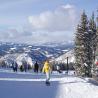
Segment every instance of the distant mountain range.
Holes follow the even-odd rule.
[[[15,61],[18,57],[18,61],[19,59],[23,60],[24,58],[27,59],[26,57],[31,58],[33,62],[34,61],[43,62],[45,59],[50,58],[48,59],[53,59],[57,58],[62,55],[73,49],[74,45],[73,42],[65,42],[55,43],[57,42],[53,43],[45,43],[41,45],[33,45],[23,44],[19,44],[8,42],[0,42],[0,57],[1,57],[0,59],[5,59],[7,61],[14,59]]]

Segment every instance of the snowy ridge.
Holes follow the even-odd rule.
[[[22,54],[20,54],[16,59],[17,64],[20,66],[22,65],[22,61],[25,61],[32,66],[34,65],[31,58],[28,54],[24,53]]]
[[[68,58],[69,63],[74,63],[75,62],[74,51],[75,50],[71,50],[66,53],[55,59],[55,62],[62,63],[67,63],[67,56]]]
[[[26,53],[20,53],[22,54],[16,53],[14,54],[8,54],[0,58],[1,61],[5,61],[6,65],[8,66],[12,66],[13,61],[17,62],[18,66],[21,66],[23,61],[25,61],[31,66],[33,66],[34,65],[32,60],[30,56]]]

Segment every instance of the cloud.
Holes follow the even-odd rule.
[[[69,31],[64,31],[58,32],[60,31],[56,32],[50,32],[52,33],[48,32],[34,32],[32,35],[32,40],[33,38],[35,42],[43,42],[41,43],[48,42],[57,42],[66,41],[72,38],[72,36],[70,36],[70,33],[73,33]],[[66,34],[67,34],[67,35],[66,36]]]
[[[11,28],[4,29],[0,31],[0,40],[3,41],[17,42],[22,43],[31,43],[29,44],[37,43],[54,42],[58,42],[63,41],[72,40],[74,31],[74,29],[77,19],[76,17],[77,15],[75,7],[73,5],[67,4],[68,5],[63,5],[58,7],[53,11],[46,11],[42,13],[38,14],[40,15],[35,15],[29,16],[27,20],[28,20],[28,22],[25,26],[24,28],[22,24],[21,27],[16,27],[13,25],[15,27],[9,27]]]
[[[48,32],[39,31],[31,32],[33,31],[29,32],[31,31],[22,30],[18,30],[14,28],[9,28],[11,29],[8,29],[4,31],[0,31],[0,41],[13,42],[22,43],[35,44],[39,44],[49,42],[57,42],[66,41],[72,38],[71,37],[69,34],[72,33],[68,31],[64,31],[58,32],[60,31],[56,32],[50,32],[52,33]],[[66,35],[67,33],[67,37]]]
[[[32,26],[32,29],[36,31],[40,30],[49,31],[62,31],[71,30],[73,29],[76,22],[75,23],[76,19],[76,11],[74,6],[69,4],[65,5],[63,5],[59,7],[53,11],[48,11],[41,13],[38,15],[29,16],[28,18],[29,22]]]
[[[1,30],[0,33],[0,39],[13,40],[14,39],[18,40],[19,38],[31,36],[32,34],[33,33],[26,30],[27,29],[19,28],[21,29],[17,28],[12,28],[14,27],[10,28],[9,28],[5,30]]]

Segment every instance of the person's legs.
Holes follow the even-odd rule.
[[[36,73],[38,73],[38,69],[36,69]]]
[[[50,73],[48,71],[46,74],[46,82],[49,82],[50,78]]]

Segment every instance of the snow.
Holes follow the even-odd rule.
[[[59,74],[55,72],[51,75],[51,81],[50,79],[51,84],[50,86],[46,86],[45,83],[45,74],[41,73],[36,74],[34,73],[29,73],[29,72],[22,74],[22,72],[20,73],[16,73],[8,71],[0,70],[0,92],[3,92],[1,93],[0,94],[0,98],[98,98],[98,85],[94,85],[93,82],[88,81],[91,79],[87,78],[86,79],[84,78],[76,77],[72,75],[66,76],[68,75],[63,74]]]
[[[75,50],[71,50],[66,53],[55,59],[56,62],[61,63],[67,63],[67,56],[68,58],[69,63],[74,63],[75,62],[74,51]]]
[[[33,66],[33,63],[31,58],[28,54],[24,53],[23,53],[19,55],[16,59],[18,65],[21,66],[23,61],[25,61],[29,64],[31,65],[29,66]]]
[[[18,54],[20,53],[17,53],[13,54],[8,54],[4,56],[3,55],[0,59],[1,61],[5,61],[7,65],[11,66],[14,60],[15,61],[16,61],[19,67],[20,66],[21,66],[23,61],[25,61],[32,67],[34,65],[31,57],[26,53],[22,53]]]
[[[64,78],[61,82],[62,85],[59,85],[58,90],[59,93],[57,94],[57,98],[98,98],[98,91],[97,93],[98,87],[88,82],[87,81],[80,78],[74,77],[67,77],[69,78]]]
[[[13,50],[18,49],[15,47],[9,49]]]
[[[42,48],[36,48],[31,50],[37,50],[37,51],[41,49]]]

